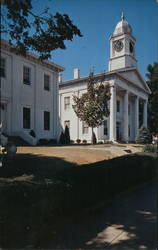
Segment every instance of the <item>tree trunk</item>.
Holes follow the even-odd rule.
[[[92,126],[91,130],[92,128],[91,140],[91,144],[94,144],[93,135],[94,137],[94,131]]]
[[[93,145],[97,143],[96,136],[94,132],[94,128],[92,126],[92,133],[91,142]]]

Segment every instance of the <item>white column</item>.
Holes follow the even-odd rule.
[[[135,120],[135,141],[136,139],[139,127],[139,98],[140,97],[136,96],[135,101],[135,110],[134,114]]]
[[[145,100],[143,106],[143,124],[146,128],[147,126],[147,100]]]
[[[110,120],[109,135],[109,140],[111,141],[115,141],[116,139],[116,90],[114,86],[112,86],[111,89],[110,107]]]
[[[124,95],[124,101],[123,103],[124,107],[123,112],[124,110],[123,115],[123,140],[126,142],[128,142],[128,127],[129,123],[128,119],[129,121],[128,112],[128,91],[126,91]]]

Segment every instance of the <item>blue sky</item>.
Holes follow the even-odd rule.
[[[48,6],[54,14],[57,11],[63,14],[67,13],[83,34],[83,38],[74,38],[73,42],[66,42],[67,49],[65,50],[58,49],[52,53],[52,61],[65,67],[65,72],[63,72],[63,80],[73,79],[73,68],[79,68],[81,77],[88,75],[91,69],[95,67],[95,73],[99,73],[108,70],[109,48],[109,37],[114,30],[115,26],[120,20],[121,12],[124,11],[126,19],[133,29],[133,34],[136,38],[136,58],[138,61],[138,68],[144,77],[148,63],[153,64],[153,62],[158,61],[158,0],[44,0],[33,0],[33,6],[37,12],[41,11],[44,7]]]

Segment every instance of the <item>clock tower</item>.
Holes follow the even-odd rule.
[[[135,58],[135,44],[136,40],[134,36],[132,34],[132,29],[131,27],[125,19],[125,17],[123,13],[122,12],[121,20],[116,26],[114,31],[113,33],[110,37],[110,54],[109,67],[109,71],[111,71],[124,68],[132,67],[136,67],[137,61]]]

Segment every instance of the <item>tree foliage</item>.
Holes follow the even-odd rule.
[[[103,83],[104,79],[101,79],[97,82],[96,78],[94,76],[92,72],[88,77],[87,92],[82,95],[81,97],[73,96],[74,103],[73,108],[76,114],[80,119],[82,121],[86,122],[88,126],[92,128],[92,136],[93,134],[93,128],[100,126],[103,122],[105,118],[106,117],[110,115],[108,102],[110,99],[110,86],[109,84],[105,84]],[[93,135],[92,137],[92,144],[93,142]]]
[[[66,124],[65,129],[65,134],[64,132],[65,138],[65,144],[70,144],[70,137],[69,128]]]
[[[147,83],[151,91],[151,95],[149,95],[148,106],[148,126],[150,130],[151,133],[158,133],[158,63],[154,63],[153,66],[149,64],[147,68],[148,72],[146,75],[148,79]]]
[[[17,52],[21,54],[25,55],[27,50],[29,49],[33,50],[39,54],[41,59],[47,59],[51,57],[51,52],[57,48],[64,49],[66,48],[64,41],[68,40],[72,41],[74,36],[76,35],[81,37],[82,35],[80,31],[73,23],[67,14],[61,14],[57,12],[54,16],[51,12],[49,8],[47,8],[40,14],[36,14],[32,11],[33,7],[32,4],[33,0],[1,0],[2,8],[2,12],[1,33],[6,33],[10,39],[10,43],[15,43]]]
[[[62,131],[60,135],[59,142],[61,144],[70,144],[70,137],[69,128],[66,124],[65,129],[65,131]]]

